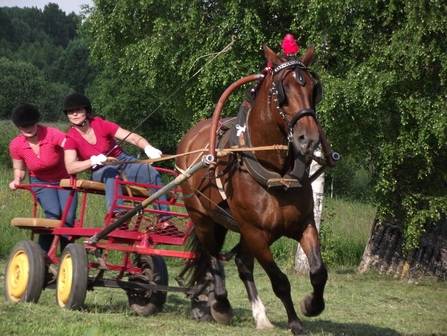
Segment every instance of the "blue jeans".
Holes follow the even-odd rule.
[[[147,184],[162,185],[160,175],[157,170],[150,165],[139,163],[132,163],[130,164],[122,164],[118,166],[104,166],[92,172],[92,180],[101,182],[105,184],[106,205],[108,210],[112,207],[115,188],[115,177],[122,172],[128,181],[133,182]],[[137,159],[123,152],[116,158],[120,161],[134,161]],[[152,203],[155,209],[165,211],[169,211],[169,206],[166,204],[161,204],[156,201]],[[157,199],[163,201],[167,201],[167,195],[162,195]],[[166,220],[169,216],[163,216],[163,220]],[[122,194],[121,187],[117,194]],[[122,200],[120,200],[116,203],[122,204]],[[149,190],[150,194],[154,190]]]
[[[51,219],[61,219],[64,209],[66,203],[70,194],[70,190],[39,187],[33,187],[32,189],[36,196],[39,203],[43,209],[45,217]],[[75,194],[64,224],[64,226],[73,227],[76,214],[77,202],[77,194]],[[53,236],[49,234],[40,234],[39,236],[38,243],[44,251],[48,252],[52,242]],[[38,178],[31,176],[30,179],[30,183],[54,185],[59,185],[59,182],[50,182],[38,179]],[[63,237],[61,237],[61,249],[62,251],[66,242]]]

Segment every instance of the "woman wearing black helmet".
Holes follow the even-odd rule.
[[[147,140],[138,134],[123,129],[116,123],[93,116],[91,104],[88,98],[82,94],[74,93],[66,97],[64,101],[64,112],[72,126],[67,133],[66,142],[64,146],[66,168],[70,174],[75,174],[92,168],[92,179],[105,183],[105,189],[107,209],[111,208],[115,191],[115,177],[120,173],[124,173],[128,181],[161,185],[161,179],[159,173],[150,165],[138,163],[124,164],[117,166],[103,166],[108,157],[115,157],[120,161],[135,161],[136,158],[125,153],[117,143],[115,139],[127,142],[143,150],[150,159],[161,158],[161,151],[151,146]],[[159,220],[162,229],[170,224],[166,221],[169,217],[166,213],[169,209],[165,195],[159,198],[160,203],[154,205],[164,213]],[[121,189],[116,191],[121,194]]]
[[[14,178],[9,184],[10,190],[15,190],[24,178],[28,170],[30,183],[50,185],[58,185],[61,179],[70,177],[65,168],[63,154],[63,145],[65,138],[65,134],[56,128],[48,127],[39,124],[40,114],[37,108],[30,104],[20,104],[13,110],[11,119],[19,130],[20,134],[11,141],[9,145],[9,149],[12,160]],[[52,188],[37,187],[33,188],[38,200],[44,211],[46,217],[52,219],[60,219],[70,192],[66,190]],[[51,245],[52,239],[51,235],[43,234],[39,236],[39,244],[43,250],[48,251]],[[67,226],[73,226],[77,202],[75,197],[69,211],[65,224]],[[62,246],[66,244],[66,240],[62,239]]]

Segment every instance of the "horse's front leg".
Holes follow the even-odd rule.
[[[253,317],[255,320],[257,329],[266,329],[273,328],[273,326],[269,320],[266,315],[265,307],[258,295],[257,289],[253,278],[254,258],[247,250],[242,240],[241,242],[240,248],[235,258],[235,262],[237,266],[240,279],[241,279],[245,286],[249,300],[251,305]]]
[[[241,233],[249,248],[251,253],[252,253],[266,272],[271,282],[274,293],[282,302],[285,308],[288,318],[288,326],[294,335],[300,335],[304,333],[303,326],[295,311],[291,296],[291,288],[290,283],[287,277],[280,269],[273,259],[273,256],[269,247],[267,235],[261,230],[251,227],[241,228]]]
[[[320,245],[318,236],[318,232],[314,224],[309,224],[305,230],[299,242],[308,259],[309,266],[310,280],[313,287],[313,292],[305,297],[301,303],[301,311],[306,316],[317,316],[324,310],[325,306],[324,298],[323,297],[325,285],[328,277],[327,270],[322,260],[320,249]]]

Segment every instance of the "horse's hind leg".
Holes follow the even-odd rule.
[[[320,249],[320,245],[316,226],[311,224],[304,231],[301,239],[300,240],[300,244],[308,259],[310,274],[310,280],[313,287],[313,292],[305,297],[301,303],[301,311],[306,316],[317,316],[324,310],[325,306],[323,295],[326,282],[328,277],[326,268],[322,260]]]
[[[220,323],[228,324],[231,320],[233,316],[233,311],[230,303],[228,299],[228,294],[225,285],[225,277],[223,264],[217,257],[211,256],[211,266],[210,270],[214,280],[214,290],[210,293],[209,300],[211,314],[214,319],[215,320]]]
[[[273,328],[273,326],[269,320],[266,315],[265,308],[258,294],[256,286],[253,277],[254,257],[246,251],[243,245],[242,241],[239,250],[235,258],[235,260],[238,270],[240,279],[241,279],[245,286],[252,309],[253,318],[255,319],[257,329],[266,329]]]
[[[224,242],[227,229],[222,226],[215,223],[210,220],[206,222],[202,221],[196,221],[196,234],[204,250],[203,253],[206,253],[206,258],[202,259],[202,263],[206,263],[207,271],[212,275],[213,283],[208,295],[208,305],[211,315],[217,322],[226,324],[230,322],[233,316],[233,311],[230,303],[225,285],[225,276],[223,264],[218,258],[220,252]],[[206,277],[206,272],[202,274]],[[204,278],[202,281],[206,281]]]

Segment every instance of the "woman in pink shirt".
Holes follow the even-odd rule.
[[[9,145],[9,149],[12,160],[14,178],[9,184],[10,190],[15,190],[17,185],[19,185],[28,171],[30,183],[52,185],[58,185],[61,179],[70,177],[65,168],[64,159],[63,145],[65,138],[64,133],[55,128],[43,126],[38,123],[40,119],[40,114],[35,106],[28,104],[20,104],[13,111],[11,118],[13,122],[19,130],[20,134],[11,141]],[[70,192],[71,191],[53,188],[35,187],[33,189],[37,197],[38,202],[42,206],[46,218],[55,219],[60,219]],[[38,241],[44,251],[48,251],[51,245],[53,235],[41,234]],[[70,208],[65,224],[67,226],[73,226],[77,203],[77,198],[75,197]],[[62,250],[67,241],[62,236],[61,243]]]
[[[151,165],[138,163],[122,164],[118,166],[103,166],[108,157],[114,157],[121,161],[135,161],[136,158],[125,153],[117,143],[115,139],[127,142],[143,150],[150,159],[161,158],[161,151],[151,146],[147,140],[139,135],[122,128],[116,123],[93,116],[90,100],[82,94],[75,93],[66,97],[64,103],[64,111],[71,125],[71,129],[67,133],[65,146],[65,163],[69,174],[75,174],[90,169],[92,170],[92,179],[105,183],[105,189],[107,209],[111,209],[115,190],[115,177],[121,173],[130,181],[157,185],[161,185],[161,179],[159,174]],[[154,204],[155,208],[164,212],[169,211],[165,195],[158,199],[163,202]],[[170,224],[166,221],[170,216],[165,213],[159,219],[160,227],[164,228]],[[121,193],[121,189],[116,192]]]

